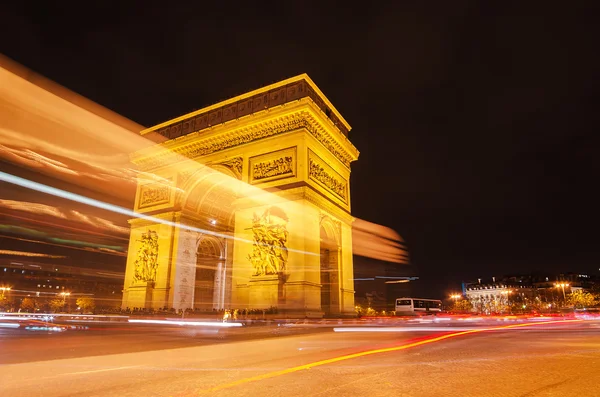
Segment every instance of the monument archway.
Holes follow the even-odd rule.
[[[231,243],[228,237],[233,236],[235,225],[235,212],[232,205],[237,198],[237,194],[228,184],[235,175],[225,168],[215,167],[215,172],[202,173],[198,178],[197,173],[192,172],[188,183],[182,190],[182,206],[185,222],[201,230],[196,233],[197,246],[196,251],[195,278],[193,294],[193,309],[203,311],[222,310],[230,306],[231,295],[230,291],[232,258],[229,254]]]
[[[224,308],[263,309],[274,307],[281,312],[311,316],[353,314],[354,310],[350,189],[350,164],[358,158],[358,152],[348,139],[349,125],[308,76],[304,74],[251,92],[163,123],[141,132],[146,136],[159,136],[166,140],[153,147],[132,154],[131,159],[140,172],[134,210],[144,217],[130,220],[131,232],[122,307],[220,309]]]

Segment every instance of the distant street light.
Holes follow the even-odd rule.
[[[450,296],[450,298],[455,300],[455,301],[461,298],[462,296],[459,294],[454,294]]]
[[[568,283],[559,283],[554,285],[556,286],[554,287],[560,288],[562,289],[563,297],[566,300],[565,288],[570,286],[569,285]]]
[[[70,296],[70,293],[66,292],[61,292],[60,294],[63,298],[63,303],[65,303],[67,295],[68,296]]]
[[[0,287],[1,295],[2,298],[4,298],[5,294],[5,292],[7,292],[11,290],[11,288],[9,287]]]

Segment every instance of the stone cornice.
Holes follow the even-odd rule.
[[[170,139],[176,138],[201,129],[260,112],[265,109],[273,108],[305,98],[310,98],[326,116],[340,131],[346,137],[351,127],[307,74],[302,74],[241,95],[173,119],[142,131],[142,135],[152,132],[156,132],[161,135]]]
[[[308,201],[320,208],[325,210],[331,214],[335,217],[345,222],[351,225],[355,218],[347,211],[339,207],[323,196],[319,193],[315,191],[310,188],[304,190],[304,198]]]
[[[131,154],[131,160],[143,170],[147,170],[178,162],[178,155],[191,159],[197,159],[221,151],[259,140],[294,131],[304,128],[347,168],[349,169],[350,163],[358,158],[358,151],[345,136],[324,123],[324,119],[318,115],[310,98],[305,98],[303,106],[294,112],[239,128],[228,129],[222,128],[217,132],[204,136],[196,132],[177,139],[165,142],[155,147]]]

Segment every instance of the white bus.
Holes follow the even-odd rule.
[[[397,315],[407,314],[422,313],[436,313],[441,312],[442,306],[442,301],[440,300],[427,299],[413,298],[397,298],[395,305],[395,310]]]

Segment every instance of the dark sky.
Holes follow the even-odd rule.
[[[600,266],[598,176],[599,56],[596,1],[557,4],[520,2],[438,2],[406,1],[362,3],[356,9],[344,2],[301,1],[255,2],[215,2],[103,2],[75,2],[1,6],[0,52],[37,72],[141,124],[149,126],[242,93],[306,71],[353,127],[349,137],[362,154],[352,168],[351,190],[354,216],[392,227],[404,237],[420,275],[431,289],[443,290],[464,279],[538,270],[553,272],[580,271],[597,274]]]

